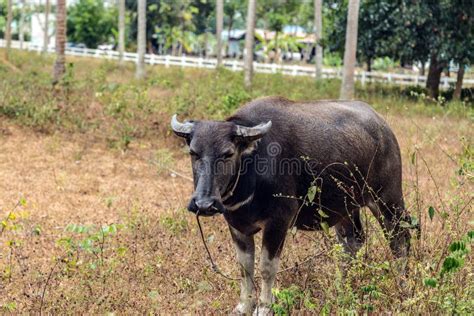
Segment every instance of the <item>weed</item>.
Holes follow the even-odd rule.
[[[163,148],[158,150],[157,151],[155,157],[156,157],[156,161],[155,163],[157,167],[158,173],[159,174],[163,172],[167,172],[174,163],[173,153],[168,150],[169,149]]]

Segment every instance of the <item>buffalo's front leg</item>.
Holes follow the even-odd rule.
[[[282,223],[271,222],[266,225],[263,233],[262,246],[262,251],[260,265],[260,269],[262,277],[262,285],[258,305],[254,312],[254,315],[266,315],[271,314],[271,305],[273,302],[272,288],[279,268],[279,259],[286,235],[287,231],[287,223]]]
[[[256,290],[254,284],[254,273],[255,253],[254,236],[246,236],[235,229],[230,227],[232,237],[237,254],[237,258],[239,263],[242,277],[241,282],[240,302],[234,309],[233,313],[240,314],[251,314],[256,304]]]

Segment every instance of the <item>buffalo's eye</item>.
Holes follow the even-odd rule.
[[[192,150],[189,150],[189,153],[192,157],[197,159],[198,157],[199,159],[199,154]]]
[[[222,154],[221,154],[220,158],[227,159],[231,158],[234,154],[234,151],[228,151],[226,152]]]

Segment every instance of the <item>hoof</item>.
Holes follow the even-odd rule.
[[[268,316],[273,315],[273,313],[272,309],[268,306],[257,306],[254,311],[252,315],[255,316]]]
[[[230,315],[249,315],[251,314],[253,309],[255,306],[255,304],[249,303],[239,303],[233,310]]]

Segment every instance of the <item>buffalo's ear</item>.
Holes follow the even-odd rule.
[[[235,130],[234,135],[237,140],[242,140],[247,142],[251,142],[259,139],[268,133],[268,132],[272,126],[272,121],[267,121],[269,122],[259,124],[255,126],[251,127],[248,127],[240,125],[236,125],[236,129]]]
[[[188,140],[189,139],[194,126],[194,123],[190,122],[186,122],[182,123],[177,120],[177,114],[172,115],[171,123],[171,127],[173,131],[177,136],[185,138]]]

